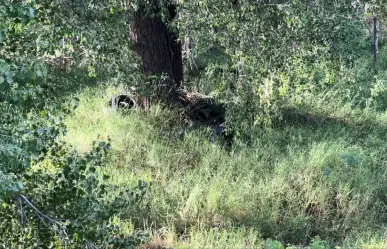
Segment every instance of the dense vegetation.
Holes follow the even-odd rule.
[[[386,248],[387,198],[387,153],[385,145],[387,137],[387,69],[384,32],[386,11],[382,1],[262,0],[194,0],[190,1],[158,0],[71,0],[32,0],[24,1],[0,0],[0,248],[338,248]],[[209,96],[224,108],[227,128],[233,131],[232,146],[226,146],[223,136],[211,141],[212,123],[196,119],[190,112],[199,107],[182,99],[182,92],[194,99],[205,99]],[[107,103],[112,96],[126,92],[134,86],[138,94],[152,100],[149,108],[114,111]],[[381,27],[373,27],[376,19]]]

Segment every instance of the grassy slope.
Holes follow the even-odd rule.
[[[145,228],[153,232],[155,243],[182,248],[282,248],[274,239],[299,246],[308,244],[312,248],[333,248],[338,243],[344,248],[387,248],[384,239],[382,226],[387,220],[387,190],[386,115],[369,111],[356,111],[345,105],[327,100],[316,102],[314,98],[306,99],[304,107],[308,122],[289,122],[281,127],[256,132],[254,145],[248,147],[241,142],[230,155],[218,145],[208,144],[209,130],[185,130],[179,123],[176,113],[155,107],[146,113],[136,111],[125,114],[113,112],[103,107],[108,97],[121,90],[113,87],[101,87],[87,90],[79,94],[80,105],[73,115],[67,118],[68,134],[63,138],[80,152],[89,151],[93,140],[111,138],[113,147],[106,171],[122,188],[133,188],[140,179],[151,182],[151,186],[144,200],[137,206],[121,210],[123,224],[130,228]],[[311,245],[310,240],[317,236],[329,242],[322,242],[317,239]]]

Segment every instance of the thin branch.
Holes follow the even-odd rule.
[[[26,216],[22,202],[22,200],[19,196],[17,199],[17,202],[18,200],[20,206],[21,220],[21,224],[24,229],[24,221],[26,217]]]
[[[24,195],[20,195],[20,199],[21,198],[33,209],[34,209],[35,212],[41,216],[53,222],[61,222],[61,220],[67,220],[65,219],[60,219],[52,218],[44,214],[33,205]]]
[[[57,234],[58,230],[57,232],[53,227],[54,226],[58,226],[59,228],[59,234],[61,238],[65,241],[65,244],[67,242],[69,237],[67,233],[67,228],[65,222],[69,220],[63,219],[53,218],[43,213],[28,200],[28,198],[23,195],[19,195],[18,200],[20,204],[21,210],[21,219],[22,225],[24,224],[24,220],[27,220],[26,217],[25,211],[23,206],[22,201],[35,211],[35,213],[41,221],[49,230],[55,234]]]

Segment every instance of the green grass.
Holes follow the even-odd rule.
[[[369,110],[357,110],[345,103],[337,104],[326,98],[305,98],[300,104],[295,100],[289,105],[302,110],[302,115],[317,121],[311,123],[289,122],[274,128],[255,131],[253,144],[248,146],[239,140],[230,154],[218,144],[209,144],[210,129],[191,129],[182,125],[177,112],[153,106],[149,112],[133,111],[125,113],[109,111],[104,105],[110,96],[121,91],[119,87],[104,87],[90,88],[79,93],[80,107],[66,121],[68,132],[64,139],[82,154],[90,149],[94,140],[112,138],[112,148],[105,172],[122,188],[134,188],[139,179],[152,183],[145,197],[139,204],[120,211],[122,222],[132,229],[147,229],[165,245],[175,248],[279,248],[290,244],[311,249],[324,248],[387,248],[384,235],[384,225],[387,221],[387,153],[385,143],[387,136],[387,115]]]

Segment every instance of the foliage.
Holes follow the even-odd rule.
[[[270,123],[272,118],[281,115],[280,108],[289,96],[306,93],[323,91],[337,84],[344,84],[342,75],[345,68],[358,58],[354,51],[357,47],[359,37],[363,31],[362,17],[352,6],[350,1],[258,1],[224,1],[210,0],[208,1],[187,1],[180,5],[181,13],[175,25],[179,27],[181,36],[187,35],[195,41],[192,50],[193,56],[211,52],[210,50],[214,45],[220,47],[230,59],[222,62],[213,61],[209,64],[201,81],[202,89],[217,93],[218,99],[228,103],[229,121],[236,124],[240,132],[249,130],[256,125],[264,123]],[[193,79],[193,87],[197,88],[198,80]],[[213,71],[222,68],[222,74]]]
[[[56,141],[59,135],[64,135],[66,130],[62,121],[64,115],[70,113],[75,107],[76,100],[66,103],[61,103],[66,97],[66,92],[86,86],[86,83],[97,81],[97,77],[110,77],[123,78],[138,67],[127,43],[125,28],[127,18],[121,7],[121,2],[91,1],[49,1],[41,0],[23,1],[1,0],[0,5],[0,141],[0,195],[2,220],[0,226],[2,232],[1,245],[11,248],[59,247],[66,244],[76,248],[85,245],[90,246],[133,248],[147,236],[123,234],[120,228],[119,215],[115,209],[121,205],[128,205],[135,201],[135,193],[142,194],[146,185],[141,181],[138,191],[118,193],[115,199],[106,193],[114,190],[114,185],[105,186],[96,169],[103,164],[102,158],[108,145],[100,144],[89,154],[81,156]],[[43,165],[43,169],[35,170]],[[128,59],[134,62],[128,64]]]
[[[105,248],[134,248],[142,241],[141,235],[131,236],[123,234],[120,227],[118,210],[128,206],[142,197],[147,186],[145,182],[139,182],[138,189],[121,191],[115,195],[111,194],[117,192],[114,184],[107,184],[108,175],[99,175],[100,168],[104,166],[106,152],[109,148],[109,143],[101,142],[87,154],[81,157],[76,152],[66,149],[62,143],[51,146],[44,161],[37,161],[23,177],[25,184],[25,195],[20,195],[16,202],[4,203],[1,211],[3,219],[0,227],[2,234],[2,244],[11,248],[22,246],[26,248],[33,248],[51,245],[61,245],[64,241],[67,246],[82,245],[92,245]],[[13,224],[19,215],[22,223],[18,225]],[[15,209],[20,209],[20,214],[9,212]],[[144,234],[143,239],[147,239]]]

